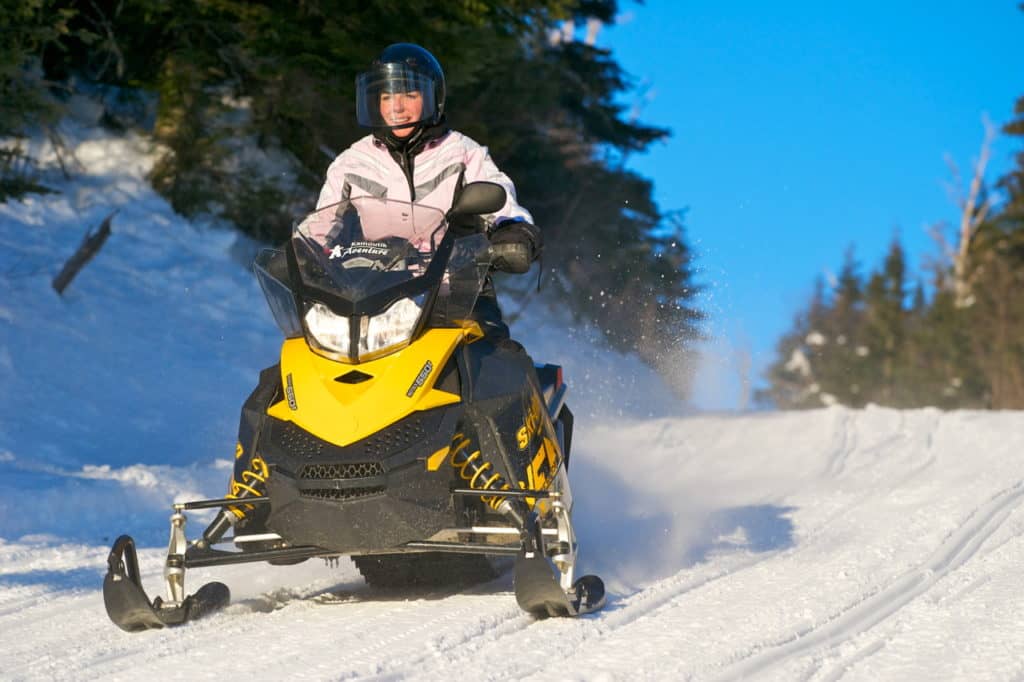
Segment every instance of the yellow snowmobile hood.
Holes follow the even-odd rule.
[[[416,411],[422,411],[460,402],[461,396],[434,388],[435,381],[453,353],[462,343],[482,336],[478,326],[474,324],[467,328],[443,328],[429,329],[406,348],[378,359],[353,365],[333,361],[312,351],[303,337],[284,341],[281,353],[281,375],[284,399],[268,407],[267,414],[278,419],[291,422],[319,438],[338,446],[346,446],[366,438]]]

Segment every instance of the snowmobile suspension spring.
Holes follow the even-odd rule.
[[[263,497],[264,486],[269,475],[269,469],[266,463],[260,456],[256,455],[250,460],[250,468],[242,471],[241,475],[242,481],[240,482],[232,478],[229,492],[226,498],[239,499],[246,497]],[[231,511],[240,519],[245,516],[245,512],[253,509],[253,505],[245,505],[245,511],[241,510],[237,507],[230,507]]]
[[[467,481],[471,489],[484,491],[491,490],[508,490],[510,487],[500,472],[494,472],[492,463],[483,461],[481,451],[477,449],[471,452],[472,446],[471,440],[462,434],[456,434],[452,446],[451,465],[458,470],[460,477]],[[500,496],[489,496],[481,495],[481,500],[497,511],[506,498]]]

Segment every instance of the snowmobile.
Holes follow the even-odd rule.
[[[164,575],[167,597],[150,599],[142,587],[134,539],[124,534],[113,545],[104,582],[104,601],[110,620],[128,632],[179,625],[224,607],[231,597],[226,585],[213,581],[186,595],[185,574],[188,569],[249,562],[290,564],[316,557],[350,556],[369,585],[379,587],[462,585],[495,578],[497,565],[512,566],[515,596],[522,609],[538,616],[579,616],[604,606],[604,585],[596,575],[575,576],[579,548],[572,521],[573,500],[567,476],[573,425],[560,366],[535,364],[514,342],[492,342],[474,318],[474,307],[493,265],[486,235],[463,227],[505,205],[505,190],[492,182],[465,184],[450,211],[376,197],[354,198],[311,214],[298,224],[284,249],[262,251],[253,267],[284,340],[278,364],[261,372],[258,385],[243,405],[232,477],[225,498],[174,503]],[[186,540],[186,511],[219,510],[198,539]]]

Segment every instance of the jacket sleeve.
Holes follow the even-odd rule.
[[[490,156],[487,148],[476,143],[468,138],[463,137],[467,146],[465,182],[488,181],[496,183],[504,187],[507,194],[507,200],[505,206],[499,211],[486,217],[489,226],[508,220],[524,221],[532,225],[534,221],[529,211],[520,205],[517,200],[515,187],[511,179],[498,168]]]
[[[329,167],[316,205],[317,210],[339,202],[346,198],[348,193],[345,183],[345,175],[349,166],[348,159],[348,152],[347,150],[336,157]]]

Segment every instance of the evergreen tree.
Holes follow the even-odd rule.
[[[814,290],[807,308],[798,312],[794,319],[791,331],[784,335],[777,344],[777,360],[768,369],[769,387],[759,391],[756,397],[757,402],[776,406],[785,409],[802,409],[821,406],[823,404],[813,362],[815,343],[818,339],[816,328],[827,311],[824,282],[819,278],[815,282]]]
[[[874,357],[870,365],[874,370],[871,383],[870,400],[883,404],[894,404],[898,370],[897,365],[903,360],[906,286],[905,282],[906,270],[904,251],[898,239],[894,239],[884,260],[882,270],[873,274],[869,280],[866,296],[865,327],[867,346]]]
[[[862,405],[867,378],[864,374],[864,350],[862,329],[864,313],[864,285],[858,272],[860,267],[855,255],[855,249],[852,244],[847,249],[828,311],[824,314],[819,324],[825,336],[818,348],[816,361],[819,368],[817,373],[823,394],[830,397],[826,400],[851,405]]]
[[[998,184],[1008,194],[1008,200],[1002,208],[1002,221],[1012,221],[1018,224],[1018,229],[1024,222],[1024,146],[1015,154],[1016,168],[1007,173]],[[1002,127],[1005,134],[1014,138],[1024,138],[1024,96],[1017,99],[1014,109],[1015,118]]]
[[[922,310],[914,309],[908,329],[908,351],[904,373],[907,406],[936,406],[949,409],[960,408],[983,408],[989,405],[988,382],[976,361],[972,346],[969,311],[956,306],[954,291],[937,288],[935,296]]]
[[[5,141],[0,147],[0,202],[30,192],[43,192],[48,190],[36,182],[32,168],[32,161],[23,152],[19,141],[27,129],[50,126],[61,114],[60,101],[50,91],[50,83],[45,81],[39,60],[41,52],[70,34],[68,24],[75,14],[73,9],[57,9],[49,0],[0,0],[0,139]],[[82,30],[78,35],[82,39],[89,39],[90,34]]]
[[[653,365],[675,364],[677,354],[699,336],[703,314],[693,303],[698,290],[680,213],[664,214],[653,202],[651,182],[625,168],[623,159],[669,133],[627,118],[623,96],[632,86],[608,50],[568,37],[550,39],[563,20],[612,19],[618,10],[615,0],[479,0],[463,3],[411,0],[401,3],[367,3],[342,0],[295,2],[224,0],[89,0],[22,0],[25,5],[45,3],[50,16],[65,16],[69,29],[59,42],[38,51],[48,80],[58,83],[80,75],[123,98],[138,90],[159,94],[154,135],[163,150],[150,180],[181,214],[221,217],[260,239],[278,243],[287,237],[294,218],[312,208],[328,164],[336,154],[367,132],[355,123],[354,79],[389,42],[415,42],[432,49],[446,69],[451,125],[489,146],[498,165],[516,182],[519,196],[546,234],[544,270],[553,302],[596,324],[616,347],[634,351]]]
[[[991,406],[1000,409],[1024,409],[1024,298],[1020,294],[1024,285],[1024,147],[1015,154],[1016,166],[997,183],[1005,193],[1005,200],[980,228],[971,259],[972,300],[965,316],[970,325],[972,352],[987,381]],[[1015,118],[1004,126],[1003,132],[1011,138],[1024,139],[1024,96],[1017,100],[1014,110]]]
[[[1019,295],[1024,289],[1024,231],[1016,220],[1003,214],[982,226],[973,260],[972,284],[973,300],[964,317],[970,324],[972,351],[987,380],[991,406],[998,409],[1024,409],[1024,299]]]
[[[856,288],[849,252],[836,292],[830,301],[813,301],[809,309],[825,307],[816,326],[825,330],[811,355],[805,339],[812,337],[805,312],[798,316],[793,330],[780,341],[778,358],[769,371],[769,395],[779,407],[804,407],[835,400],[854,406],[872,402],[897,407],[935,406],[1008,409],[1024,409],[1024,298],[1019,293],[1024,290],[1024,151],[1016,152],[1016,167],[998,182],[1006,195],[1005,203],[988,211],[984,186],[980,186],[965,207],[980,224],[964,245],[963,271],[946,259],[935,268],[931,301],[918,281],[909,309],[906,305],[907,268],[902,248],[894,241],[880,269],[872,273],[865,288]],[[1002,130],[1012,138],[1024,137],[1024,96],[1017,101],[1013,119]],[[807,356],[805,377],[793,377],[794,353]],[[851,356],[839,339],[851,340],[858,352]],[[843,393],[846,385],[856,385],[860,390]],[[809,381],[820,390],[807,391]]]

